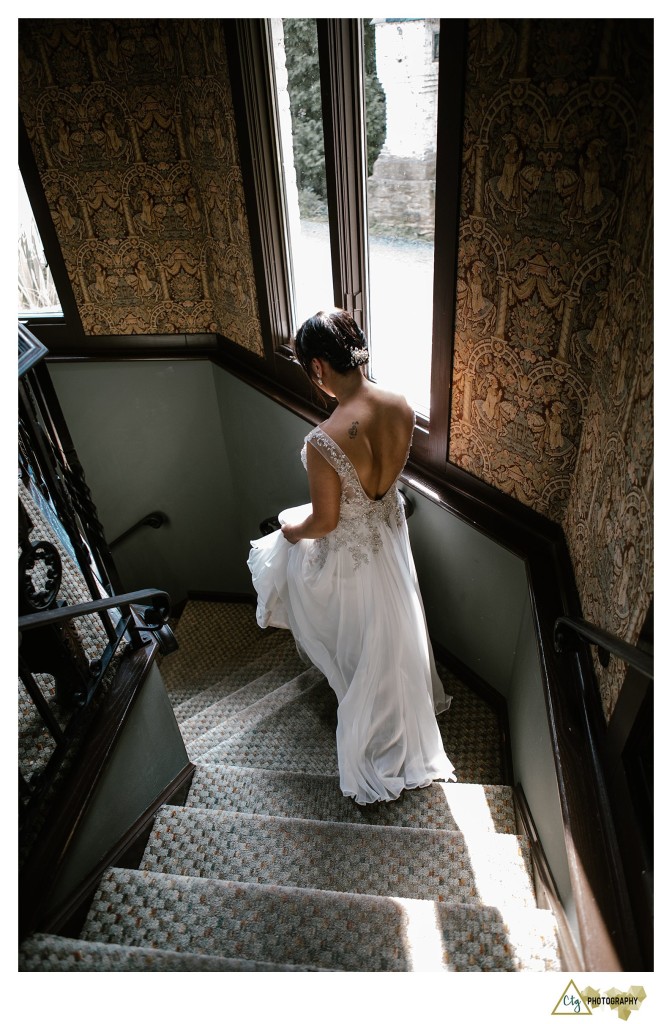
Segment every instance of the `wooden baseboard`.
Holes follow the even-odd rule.
[[[557,931],[562,971],[574,973],[586,971],[584,959],[577,945],[560,898],[556,884],[536,829],[522,786],[518,783],[513,791],[514,805],[517,823],[517,831],[528,839],[539,909],[551,910],[557,923]]]
[[[216,602],[223,603],[241,603],[256,604],[257,598],[256,594],[231,592],[209,591],[187,591],[187,600],[195,600]]]

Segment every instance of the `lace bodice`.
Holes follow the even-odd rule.
[[[354,466],[336,442],[317,425],[306,437],[301,455],[305,468],[307,443],[313,445],[336,471],[341,481],[340,516],[337,528],[324,537],[314,542],[315,557],[319,564],[323,565],[329,551],[346,547],[352,556],[355,569],[369,561],[369,556],[377,554],[382,544],[382,530],[394,526],[400,527],[406,522],[403,505],[396,480],[381,499],[371,499],[364,490]]]

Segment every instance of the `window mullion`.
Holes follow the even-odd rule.
[[[368,337],[369,328],[368,301],[368,261],[366,195],[366,138],[363,97],[364,81],[364,61],[361,29],[359,19],[317,19],[319,48],[331,245],[335,304],[351,312]]]
[[[256,213],[253,236],[258,240],[253,247],[253,256],[258,257],[259,279],[265,281],[266,289],[259,294],[260,314],[267,324],[270,340],[265,344],[267,359],[284,347],[289,355],[288,345],[292,335],[293,281],[287,243],[286,215],[280,170],[281,166],[279,132],[273,98],[274,90],[269,22],[263,19],[237,19],[230,43],[229,56],[234,70],[239,66],[243,109],[241,113],[250,141],[250,154],[241,152],[244,169],[252,179],[251,197],[254,201],[248,201],[248,218]]]
[[[456,300],[463,122],[464,82],[466,67],[467,22],[459,19],[442,19],[440,25],[439,90],[438,105],[435,228],[431,393],[429,432],[424,442],[431,463],[442,472],[449,458],[449,449]]]
[[[39,173],[29,136],[22,117],[19,117],[18,165],[43,249],[44,255],[55,286],[62,313],[43,318],[38,314],[30,317],[20,316],[23,320],[30,319],[32,323],[46,323],[53,330],[56,325],[66,325],[71,339],[84,337],[84,331],[71,281],[63,256],[60,243]]]

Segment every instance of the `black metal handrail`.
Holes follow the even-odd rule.
[[[147,589],[127,593],[76,605],[65,605],[26,615],[19,617],[19,631],[21,632],[48,625],[54,625],[87,615],[114,608],[120,608],[130,605],[143,605],[149,603],[151,607],[146,609],[142,615],[144,626],[148,631],[156,631],[166,624],[170,613],[170,598],[166,592],[154,589]]]
[[[39,800],[48,780],[66,755],[84,711],[92,702],[125,637],[130,641],[130,651],[139,651],[155,641],[161,654],[168,654],[177,649],[178,644],[168,622],[171,606],[169,595],[164,591],[152,588],[118,594],[77,604],[69,605],[62,602],[48,609],[23,615],[18,619],[20,648],[19,659],[20,678],[39,715],[55,742],[56,750],[46,764],[28,781],[20,777],[24,798],[23,814],[28,813],[32,801]],[[49,648],[49,641],[54,635],[63,637],[67,624],[83,617],[98,614],[102,617],[112,609],[119,609],[120,616],[113,629],[113,635],[100,657],[89,663],[77,664],[76,651],[58,659],[58,649]],[[34,630],[39,650],[48,649],[56,662],[38,666],[38,671],[47,671],[55,677],[55,704],[74,712],[66,727],[61,725],[33,676],[36,667],[32,664],[35,649],[24,654],[29,636]]]
[[[143,527],[149,527],[153,529],[159,529],[161,526],[169,524],[169,518],[163,511],[154,511],[149,513],[140,520],[119,535],[109,543],[109,548],[113,548],[138,530]]]
[[[604,667],[608,666],[611,654],[626,662],[647,678],[653,679],[653,657],[645,651],[582,619],[562,616],[556,620],[554,630],[554,645],[558,653],[577,650],[579,638],[597,647],[598,658]]]

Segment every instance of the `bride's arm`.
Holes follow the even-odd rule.
[[[294,525],[282,525],[282,532],[286,539],[293,544],[302,539],[314,539],[321,538],[335,529],[339,522],[341,485],[338,474],[312,444],[307,444],[306,449],[306,464],[313,512],[301,523]]]

